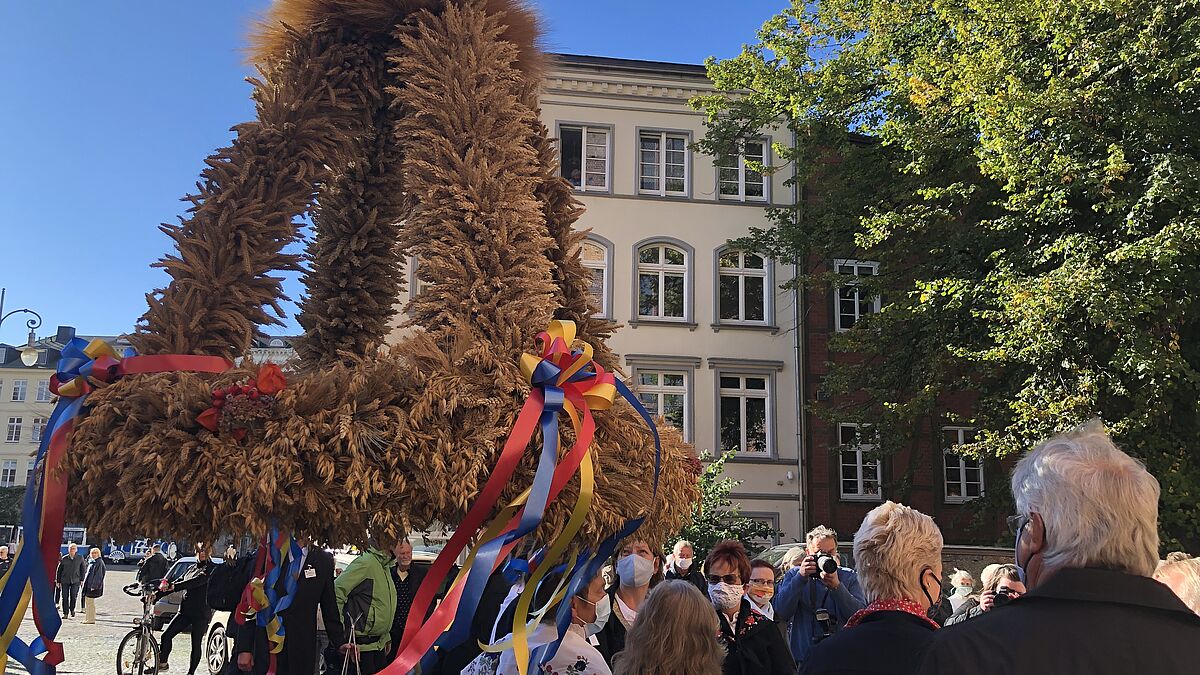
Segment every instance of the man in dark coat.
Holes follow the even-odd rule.
[[[203,655],[204,643],[212,612],[207,603],[207,589],[213,564],[209,557],[207,550],[197,548],[197,563],[180,578],[169,585],[167,589],[158,594],[163,595],[178,592],[184,592],[179,611],[168,624],[161,637],[160,662],[160,670],[166,670],[174,639],[180,632],[189,631],[191,639],[191,649],[188,675],[194,675]]]
[[[427,567],[413,564],[413,547],[407,539],[400,539],[394,547],[395,565],[392,569],[391,574],[397,597],[396,607],[391,632],[391,645],[387,658],[388,662],[393,661],[398,650],[415,596],[427,574]],[[431,603],[426,614],[426,618],[431,615],[435,604]]]
[[[9,546],[4,545],[0,547],[0,577],[7,573],[12,564],[12,559],[9,554]]]
[[[316,672],[318,658],[317,613],[319,609],[330,644],[341,647],[347,642],[342,621],[339,615],[334,588],[334,561],[332,555],[320,548],[301,539],[302,549],[301,567],[294,598],[289,608],[280,613],[286,632],[283,651],[276,656],[276,672],[303,675]],[[239,670],[261,675],[267,672],[270,660],[265,630],[258,627],[252,617],[237,628],[234,653]],[[282,574],[277,591],[283,592],[283,579]]]
[[[79,590],[83,580],[86,562],[82,556],[78,554],[78,546],[72,542],[68,547],[68,554],[60,559],[56,575],[56,584],[61,590],[63,618],[74,617]]]
[[[1098,421],[1070,433],[1050,440],[1024,457],[1013,471],[1012,484],[1018,515],[1009,520],[1016,537],[1016,561],[1031,592],[975,619],[937,631],[928,646],[920,674],[1029,675],[1055,674],[1124,675],[1139,673],[1171,675],[1197,672],[1200,665],[1200,620],[1168,589],[1150,578],[1158,564],[1157,514],[1160,491],[1158,481],[1138,462],[1114,446]]]
[[[682,580],[690,582],[703,593],[707,593],[707,584],[699,567],[699,561],[694,560],[694,549],[691,543],[685,540],[680,540],[674,544],[672,558],[666,566],[664,576],[665,580]]]
[[[136,580],[141,583],[154,583],[163,578],[167,574],[170,564],[166,557],[162,554],[160,545],[156,544],[151,547],[144,559],[139,562],[139,570],[136,576]]]

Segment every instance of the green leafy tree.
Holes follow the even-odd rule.
[[[821,414],[874,425],[882,455],[892,454],[950,422],[979,429],[966,453],[1003,459],[1025,451],[1047,436],[1099,416],[1125,450],[1143,460],[1162,484],[1161,525],[1164,545],[1200,548],[1200,459],[1195,450],[1200,423],[1200,240],[1200,0],[1068,0],[1050,3],[1027,0],[825,0],[795,4],[764,24],[757,41],[733,59],[708,62],[718,92],[694,102],[707,113],[711,132],[698,145],[713,155],[736,152],[738,139],[760,128],[784,123],[794,131],[795,145],[775,148],[775,171],[788,170],[804,198],[798,208],[773,210],[774,224],[737,243],[804,266],[797,284],[821,294],[846,281],[828,268],[834,257],[881,261],[880,275],[860,280],[863,293],[881,295],[883,310],[831,340],[832,349],[862,355],[834,363],[822,387],[834,396]],[[918,467],[895,467],[888,493],[903,497]],[[975,396],[970,415],[948,415],[948,396],[963,390]]]
[[[697,561],[703,560],[711,549],[719,542],[728,539],[740,540],[753,552],[756,543],[773,540],[780,533],[765,522],[742,516],[740,512],[740,506],[730,499],[730,492],[742,482],[724,475],[724,467],[727,460],[736,453],[730,451],[711,460],[703,469],[700,476],[701,500],[695,508],[690,524],[681,531],[677,537],[665,543],[668,550],[680,539],[692,542]],[[701,458],[707,462],[708,455]]]
[[[25,486],[0,487],[0,524],[16,525],[21,523],[22,502],[24,495]]]

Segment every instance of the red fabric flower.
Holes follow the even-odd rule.
[[[257,378],[257,388],[260,393],[271,396],[276,394],[285,388],[286,384],[286,380],[279,366],[269,362],[262,365],[259,370]]]
[[[217,432],[221,411],[215,407],[210,407],[197,416],[196,420],[198,424],[213,432]]]

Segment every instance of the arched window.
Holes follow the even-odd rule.
[[[637,317],[644,319],[678,321],[683,322],[688,319],[690,252],[671,244],[656,241],[637,248]]]
[[[581,244],[579,255],[583,266],[589,270],[591,277],[589,292],[593,305],[597,310],[594,316],[607,318],[611,317],[610,297],[611,285],[611,245],[605,241],[595,237],[590,237]]]
[[[718,254],[718,320],[723,323],[766,324],[769,319],[770,287],[768,280],[769,262],[758,254],[730,249],[725,249]]]
[[[279,338],[272,338],[269,342],[269,348],[282,348],[286,347],[286,346],[283,340]]]

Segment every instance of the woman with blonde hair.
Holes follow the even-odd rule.
[[[614,657],[613,675],[721,675],[725,653],[717,638],[719,631],[718,619],[709,600],[687,581],[673,580],[659,584],[646,600],[626,636],[625,649]]]
[[[943,537],[931,517],[907,506],[889,501],[868,512],[854,538],[853,546],[856,568],[868,605],[850,618],[843,629],[815,646],[809,654],[802,673],[815,675],[841,673],[903,675],[917,672],[923,649],[939,627],[926,613],[937,604],[941,591]]]

